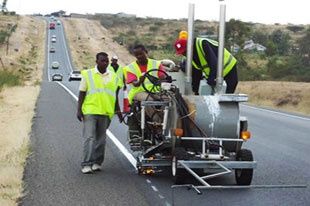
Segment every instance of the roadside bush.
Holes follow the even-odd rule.
[[[17,75],[11,72],[5,71],[0,71],[0,91],[4,85],[9,86],[13,86],[20,85],[21,83],[21,81],[20,76]]]

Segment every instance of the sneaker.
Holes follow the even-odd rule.
[[[90,167],[92,166],[83,166],[81,170],[83,174],[89,174],[93,172],[92,168]]]
[[[101,165],[97,164],[93,164],[91,168],[93,172],[94,171],[101,171]]]

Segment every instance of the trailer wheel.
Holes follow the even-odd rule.
[[[253,169],[235,169],[235,178],[238,186],[239,185],[250,185],[252,180],[253,174]],[[242,149],[237,153],[236,160],[239,161],[253,161],[253,156],[251,151],[246,149]]]
[[[177,168],[178,162],[178,160],[185,160],[187,155],[185,154],[187,154],[185,149],[180,147],[176,147],[172,156],[171,170],[172,172],[173,181],[175,184],[179,184],[183,183],[184,179],[186,175],[186,173],[185,169],[181,168]]]

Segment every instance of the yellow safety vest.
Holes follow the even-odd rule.
[[[136,75],[138,80],[142,75],[141,71],[138,64],[135,61],[125,67],[124,68],[126,76],[128,72],[130,72]],[[143,92],[145,91],[141,84],[139,87],[136,87],[132,86],[133,87],[129,90],[128,97],[129,103],[132,104],[134,97],[137,93]],[[148,57],[147,69],[147,73],[150,70],[155,69],[159,69],[160,63],[161,62],[153,59],[149,59]],[[151,89],[153,86],[153,84],[146,78],[144,83],[147,89]],[[158,77],[158,73],[157,71],[153,71],[151,75]]]
[[[199,62],[201,66],[199,66],[193,61],[192,60],[192,65],[197,69],[201,69],[207,78],[209,76],[210,72],[210,67],[209,67],[205,57],[206,55],[204,52],[203,46],[202,45],[202,41],[205,40],[212,44],[213,45],[218,47],[218,42],[210,39],[204,38],[198,38],[197,37],[195,46],[197,51]],[[225,48],[224,51],[224,56],[223,73],[224,78],[231,70],[236,63],[237,61]]]
[[[85,99],[82,106],[82,110],[83,114],[102,115],[107,115],[111,119],[115,113],[116,91],[119,85],[117,76],[112,67],[109,66],[107,69],[110,73],[111,77],[110,81],[106,84],[103,84],[101,75],[97,73],[95,68],[82,71],[81,73],[84,79],[86,80],[87,88]]]

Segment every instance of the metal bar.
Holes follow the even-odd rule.
[[[249,185],[245,186],[239,185],[232,185],[228,186],[218,185],[212,186],[214,185],[208,186],[194,186],[198,189],[240,189],[255,188],[259,189],[268,188],[272,189],[273,188],[307,188],[307,185],[299,185],[295,184],[297,185]]]
[[[241,139],[237,139],[221,138],[216,138],[210,137],[212,138],[198,137],[181,137],[182,140],[207,140],[218,141],[222,140],[220,141],[231,141],[242,142],[245,140]]]
[[[179,162],[184,162],[188,167],[193,168],[200,168],[211,169],[215,169],[219,168],[216,160],[179,160]],[[219,163],[229,169],[255,169],[257,166],[257,162],[255,161],[222,161]]]
[[[224,170],[226,171],[222,172],[221,172],[205,176],[201,177],[203,179],[209,179],[219,176],[227,174],[232,172],[232,171],[225,167],[225,166],[218,162],[214,162]]]
[[[194,15],[195,5],[193,4],[189,4],[188,17],[188,32],[187,47],[187,51],[186,58],[187,56],[186,65],[186,91],[185,91],[187,95],[192,93],[191,83],[192,79],[191,74],[192,76],[192,64],[193,46],[193,42],[194,36],[193,38],[194,26]]]
[[[219,147],[219,155],[222,156],[224,155],[222,154],[223,152],[222,146],[223,142],[222,140],[219,140],[219,144],[221,147]]]
[[[164,110],[164,115],[163,124],[162,133],[164,136],[165,132],[165,131],[167,127],[168,114],[169,110],[168,112],[168,106],[166,106]]]
[[[182,161],[178,161],[178,164],[180,164],[192,175],[201,183],[206,186],[210,186],[208,183],[199,176],[192,170],[183,162]]]
[[[145,127],[145,106],[141,106],[141,129],[143,130]]]
[[[169,101],[142,101],[141,104],[141,106],[167,106],[169,105]]]
[[[215,91],[217,94],[224,93],[226,92],[224,91],[222,91],[223,83],[223,69],[224,51],[224,44],[225,26],[226,6],[224,1],[221,1],[224,3],[221,3],[220,8],[219,30],[219,37],[218,56],[217,75],[216,82],[216,86]]]

